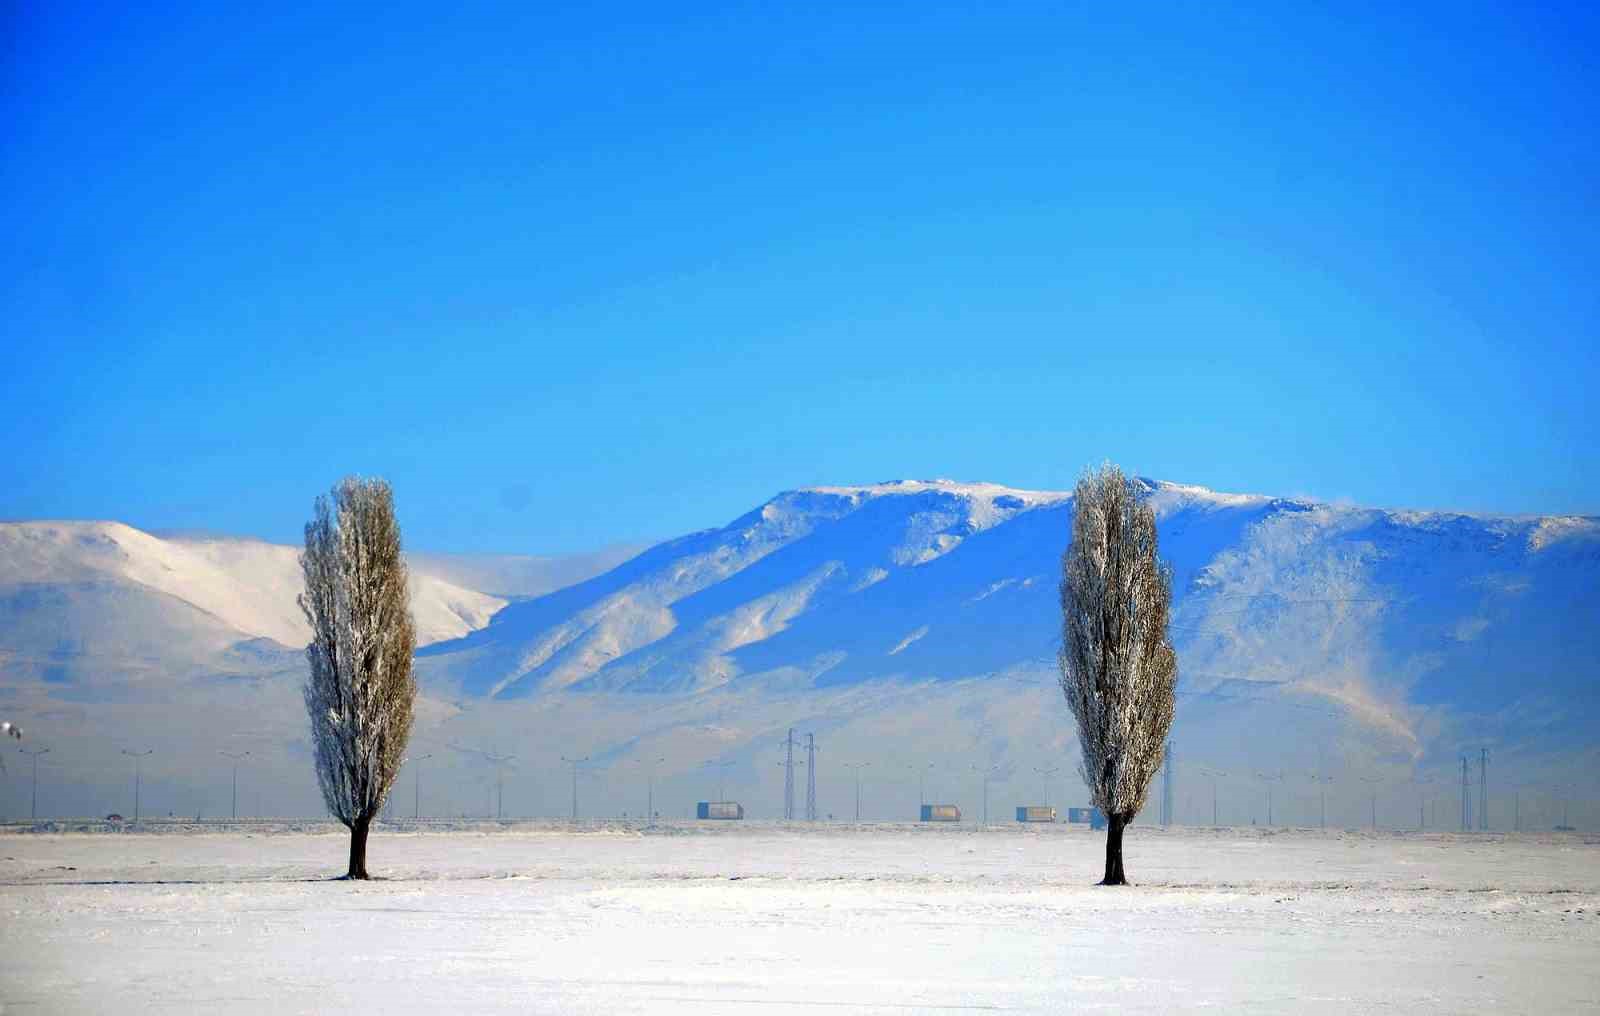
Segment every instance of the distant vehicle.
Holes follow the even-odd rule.
[[[961,812],[958,806],[953,804],[944,804],[928,805],[921,806],[920,821],[925,822],[961,822]]]
[[[697,807],[697,818],[704,820],[742,820],[744,816],[744,810],[741,804],[736,802],[721,801],[717,802],[698,802]]]
[[[121,823],[125,821],[124,817],[118,813],[112,813],[107,815],[105,820],[109,822]]]
[[[1045,806],[1018,806],[1016,810],[1016,821],[1024,823],[1054,823],[1057,819],[1057,813],[1055,807]]]
[[[1067,819],[1068,823],[1077,824],[1092,824],[1094,809],[1082,807],[1070,807],[1067,811]]]

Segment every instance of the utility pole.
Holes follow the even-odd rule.
[[[1210,778],[1212,782],[1213,792],[1213,827],[1218,827],[1217,783],[1218,777],[1228,775],[1225,771],[1204,767],[1200,767],[1198,771]]]
[[[1282,781],[1282,773],[1271,774],[1256,772],[1256,778],[1262,780],[1266,788],[1267,818],[1266,825],[1270,827],[1274,824],[1273,813],[1272,781]]]
[[[153,754],[153,748],[142,752],[136,752],[125,749],[121,753],[135,759],[136,774],[134,824],[138,824],[140,817],[140,799],[142,779],[142,758]]]
[[[975,765],[971,767],[973,771],[981,774],[983,793],[983,822],[986,826],[989,822],[988,794],[989,782],[1002,767],[998,763],[985,768],[980,767]]]
[[[1375,832],[1376,826],[1376,804],[1377,786],[1381,783],[1382,777],[1361,777],[1361,781],[1368,784],[1371,788],[1371,827]]]
[[[237,776],[239,760],[251,756],[249,751],[237,753],[222,751],[218,753],[232,760],[232,820],[237,821]]]
[[[871,762],[851,762],[843,763],[844,767],[853,771],[855,780],[855,820],[858,824],[861,820],[861,769],[871,766]]]
[[[664,757],[657,757],[652,759],[643,759],[635,760],[635,764],[644,768],[647,774],[647,801],[646,826],[654,826],[653,790],[654,774],[656,765],[665,761]]]
[[[718,791],[716,800],[721,803],[726,801],[724,789],[725,774],[728,768],[737,764],[736,760],[719,761],[709,760],[703,763],[703,767],[714,768],[718,771]]]
[[[481,753],[495,767],[496,777],[496,822],[503,821],[503,766],[516,758],[514,755],[500,755],[491,751]]]
[[[1061,766],[1053,767],[1033,767],[1033,771],[1041,777],[1041,786],[1043,793],[1040,802],[1043,806],[1049,807],[1049,796],[1048,785],[1050,777],[1061,771]]]
[[[421,762],[434,756],[430,753],[419,756],[413,760],[414,770],[414,823],[420,820],[420,780]]]
[[[806,734],[805,739],[805,821],[812,822],[816,821],[816,734]]]
[[[37,821],[37,778],[38,756],[51,752],[47,746],[34,749],[19,749],[23,754],[32,756],[32,799],[30,815],[30,821]]]
[[[935,766],[932,761],[922,764],[911,764],[906,767],[917,771],[919,782],[919,806],[925,806],[927,802],[925,787],[925,774]]]
[[[1326,829],[1326,786],[1332,782],[1332,777],[1323,775],[1319,773],[1314,773],[1309,776],[1310,780],[1319,785],[1320,797],[1320,828]]]
[[[589,757],[572,758],[562,755],[561,760],[572,767],[571,782],[571,821],[576,822],[579,817],[578,788],[578,770],[581,765],[589,761]]]
[[[1169,740],[1164,748],[1162,795],[1160,822],[1163,827],[1170,826],[1172,820],[1173,800],[1173,749]]]
[[[1480,779],[1478,809],[1478,827],[1480,831],[1488,831],[1487,774],[1487,748],[1480,748]]]
[[[794,761],[794,749],[797,743],[794,734],[794,730],[791,726],[788,731],[784,744],[786,753],[785,760],[782,764],[785,768],[784,819],[791,822],[794,817],[794,781],[793,777]]]

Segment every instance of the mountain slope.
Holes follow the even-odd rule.
[[[861,487],[816,487],[785,493],[726,526],[665,543],[590,581],[503,610],[486,628],[422,652],[423,670],[436,687],[470,697],[520,698],[557,691],[701,692],[733,683],[764,682],[820,688],[867,682],[1025,673],[1048,681],[1057,640],[1056,584],[1071,513],[1070,495],[946,481],[914,481]],[[1350,716],[1390,739],[1394,751],[1419,753],[1429,705],[1479,717],[1595,691],[1600,633],[1600,521],[1584,518],[1516,518],[1367,510],[1140,480],[1142,494],[1157,511],[1163,554],[1174,566],[1174,630],[1185,694],[1193,699],[1271,694]]]
[[[32,522],[0,524],[0,590],[112,586],[134,593],[157,594],[175,598],[246,637],[266,638],[287,646],[303,646],[310,635],[295,600],[302,586],[297,548],[245,539],[163,539],[116,522]],[[483,625],[506,602],[500,598],[461,588],[413,567],[410,586],[420,644],[459,637]]]

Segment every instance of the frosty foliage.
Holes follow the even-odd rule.
[[[1077,724],[1082,756],[1081,773],[1095,806],[1108,816],[1130,818],[1142,808],[1150,781],[1160,768],[1173,716],[1177,670],[1175,653],[1167,635],[1172,571],[1159,561],[1154,511],[1138,500],[1131,484],[1118,467],[1108,464],[1085,475],[1077,484],[1071,543],[1063,556],[1060,592],[1063,624],[1059,661],[1061,686]]]
[[[407,575],[390,487],[385,481],[346,478],[327,496],[317,498],[313,519],[305,526],[305,550],[300,559],[306,588],[298,600],[313,633],[306,652],[311,672],[303,693],[310,720],[317,779],[329,812],[351,829],[364,828],[380,810],[402,762],[411,731],[416,685],[411,669],[416,637],[408,600]]]

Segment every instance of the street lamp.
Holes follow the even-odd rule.
[[[142,758],[153,754],[153,749],[140,752],[123,749],[121,754],[135,758],[136,774],[134,824],[138,824],[140,817],[140,798],[142,779]]]
[[[1043,792],[1043,796],[1040,801],[1041,805],[1048,807],[1049,803],[1049,799],[1048,782],[1050,777],[1061,771],[1061,766],[1048,767],[1048,768],[1034,766],[1033,771],[1041,777],[1041,784]]]
[[[718,772],[718,792],[717,799],[719,803],[725,802],[725,775],[728,768],[737,764],[736,760],[719,761],[713,760],[707,760],[702,764],[702,768],[715,768]]]
[[[1197,768],[1200,773],[1210,778],[1213,786],[1213,827],[1218,827],[1217,784],[1217,778],[1228,774],[1224,771],[1203,766]]]
[[[988,801],[988,788],[990,780],[1001,770],[1002,766],[997,763],[985,768],[973,764],[972,771],[980,773],[982,777],[983,795],[983,822],[986,826],[989,822]]]
[[[1272,774],[1256,772],[1256,778],[1262,780],[1266,787],[1267,801],[1267,818],[1266,825],[1270,828],[1274,825],[1273,811],[1272,783],[1283,779],[1282,773]]]
[[[1376,799],[1378,786],[1382,781],[1382,777],[1360,777],[1361,781],[1368,784],[1371,788],[1371,827],[1375,832],[1376,826]]]
[[[928,771],[934,768],[934,763],[930,761],[923,764],[908,764],[907,768],[917,771],[919,782],[919,806],[926,806],[927,803],[925,789],[925,776]]]
[[[413,758],[414,771],[414,823],[420,820],[420,780],[421,762],[433,757],[433,753],[429,753]]]
[[[845,768],[853,770],[855,778],[855,821],[859,823],[861,819],[861,769],[869,767],[872,763],[865,761],[844,763]]]
[[[1326,787],[1333,782],[1333,777],[1314,773],[1308,776],[1311,781],[1319,785],[1320,793],[1320,827],[1326,829]]]
[[[589,761],[589,757],[573,758],[562,755],[560,760],[572,766],[572,786],[571,809],[571,818],[575,823],[579,818],[578,796],[578,766]]]
[[[653,786],[655,767],[665,761],[664,757],[658,757],[651,759],[636,759],[634,763],[645,769],[647,774],[647,801],[646,826],[652,826],[654,822],[653,793]]]
[[[30,821],[36,821],[37,815],[37,773],[38,757],[43,754],[49,753],[50,749],[46,746],[31,750],[25,749],[19,749],[23,754],[32,756],[32,801],[30,815]]]
[[[237,753],[220,750],[219,754],[232,760],[232,820],[237,821],[237,777],[239,760],[251,756],[249,751]]]

